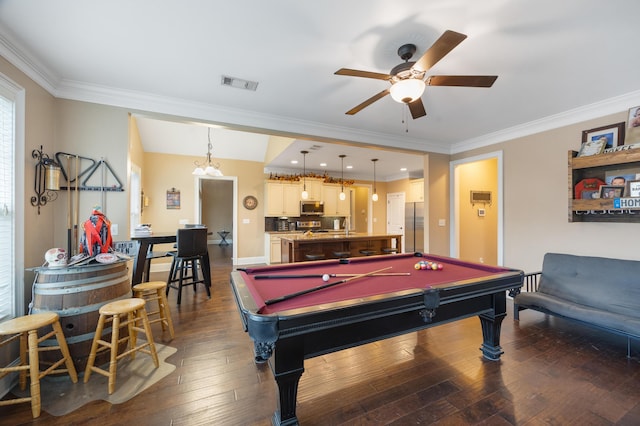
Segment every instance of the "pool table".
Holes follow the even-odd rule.
[[[480,318],[483,339],[480,349],[487,360],[498,360],[503,352],[500,345],[501,322],[506,315],[506,291],[512,292],[522,286],[523,272],[515,269],[466,262],[451,258],[419,253],[409,253],[307,262],[240,269],[231,273],[231,285],[244,327],[253,341],[256,363],[268,361],[276,381],[279,401],[271,423],[278,425],[297,425],[296,404],[298,382],[304,370],[304,359],[313,357],[476,315]],[[415,265],[422,260],[443,265],[441,270],[416,270]],[[376,275],[362,275],[378,271]]]

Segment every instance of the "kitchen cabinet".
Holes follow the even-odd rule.
[[[409,190],[407,202],[424,202],[424,179],[416,179],[414,180],[410,180],[409,185]]]
[[[265,191],[265,216],[292,216],[296,217],[300,215],[300,203],[302,188],[299,182],[289,182],[267,181]]]
[[[340,200],[339,195],[343,186],[336,184],[324,184],[322,188],[322,199],[324,203],[325,216],[350,216],[350,191],[345,187],[346,200]]]
[[[305,178],[307,179],[302,181],[301,186],[304,187],[306,181],[306,189],[308,193],[307,201],[322,201],[322,192],[323,180],[314,178]]]

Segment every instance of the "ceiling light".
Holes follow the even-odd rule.
[[[322,162],[324,163],[320,163],[320,167],[326,167],[327,165],[327,163]]]
[[[376,162],[379,160],[377,159],[372,159],[371,161],[373,162],[374,172],[373,177],[374,175],[373,184],[373,190],[372,201],[378,201],[378,196],[376,190]]]
[[[341,191],[339,195],[339,199],[343,202],[346,198],[346,194],[344,192],[344,158],[347,156],[343,154],[338,156],[341,158]]]
[[[200,164],[196,161],[193,163],[197,166],[192,173],[193,175],[200,176],[208,175],[211,176],[223,176],[218,163],[212,163],[212,153],[211,155],[212,146],[210,133],[212,128],[208,127],[208,149],[206,159],[206,163]]]
[[[300,152],[303,154],[303,190],[301,196],[302,199],[304,200],[308,199],[309,194],[308,193],[306,189],[306,156],[308,153],[308,151],[304,150]]]
[[[298,160],[291,160],[291,162],[289,163],[294,164],[298,164]]]
[[[421,97],[424,92],[426,86],[424,81],[422,79],[414,78],[407,78],[397,82],[391,86],[390,91],[391,96],[396,102],[408,104],[415,101]]]

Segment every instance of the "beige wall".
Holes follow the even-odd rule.
[[[449,221],[449,201],[450,197],[449,190],[449,168],[450,156],[443,154],[429,154],[425,156],[425,195],[424,199],[429,201],[425,206],[426,215],[425,220],[425,251],[430,253],[448,256],[450,252],[449,233],[450,226]],[[445,226],[440,226],[439,221],[444,220]]]
[[[456,168],[456,179],[458,183],[458,191],[459,242],[459,259],[475,262],[482,262],[493,265],[498,264],[497,237],[498,214],[497,203],[497,190],[498,168],[497,159],[494,158],[460,165]],[[470,191],[489,191],[492,195],[492,204],[486,204],[470,203]],[[479,208],[486,212],[482,218],[478,213]]]
[[[45,153],[52,157],[57,150],[56,141],[54,137],[55,119],[55,98],[0,56],[0,72],[25,89],[25,117],[26,121],[24,159],[23,170],[25,195],[24,200],[24,221],[25,225],[24,234],[24,267],[40,266],[44,261],[44,252],[55,245],[52,230],[54,226],[54,211],[61,206],[59,200],[52,201],[42,207],[39,215],[36,207],[31,206],[30,199],[34,195],[35,161],[31,155],[32,151],[42,146]],[[31,300],[31,287],[35,276],[32,272],[26,271],[19,282],[23,285],[25,297],[25,306]]]
[[[568,223],[567,176],[567,151],[580,149],[582,131],[623,121],[627,119],[627,110],[619,113],[548,131],[456,155],[452,159],[459,159],[499,150],[503,151],[504,169],[504,265],[535,271],[541,268],[543,255],[547,252],[557,252],[640,260],[635,239],[629,237],[638,234],[638,224],[628,223]]]
[[[142,223],[150,223],[154,232],[173,232],[180,227],[181,218],[194,224],[196,218],[194,193],[195,179],[192,173],[195,161],[202,161],[202,157],[161,154],[157,153],[144,153],[145,167],[143,171],[143,188],[150,204],[143,210]],[[217,159],[224,176],[238,176],[238,222],[237,226],[238,234],[230,237],[237,243],[238,259],[260,257],[264,255],[264,163],[238,160]],[[176,210],[166,208],[166,192],[172,188],[180,190],[181,208]],[[248,195],[254,195],[258,200],[258,207],[253,210],[247,210],[242,205],[242,199]]]
[[[92,159],[96,161],[104,160],[112,170],[110,171],[103,164],[90,178],[88,174],[78,179],[82,185],[87,178],[86,187],[113,187],[119,181],[125,191],[80,190],[78,220],[80,225],[89,218],[94,208],[100,207],[109,220],[120,228],[119,235],[113,236],[115,240],[128,240],[129,208],[128,175],[129,171],[129,115],[126,110],[97,104],[57,99],[55,106],[56,119],[55,134],[59,151]],[[71,195],[71,210],[75,212],[75,194],[61,191],[54,214],[54,241],[57,246],[66,247],[69,209],[68,199]],[[60,184],[67,186],[65,182]]]

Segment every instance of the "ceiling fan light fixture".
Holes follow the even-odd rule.
[[[422,79],[412,78],[408,78],[399,81],[393,84],[390,89],[390,96],[397,102],[407,104],[415,101],[421,97],[424,92],[426,85]]]

